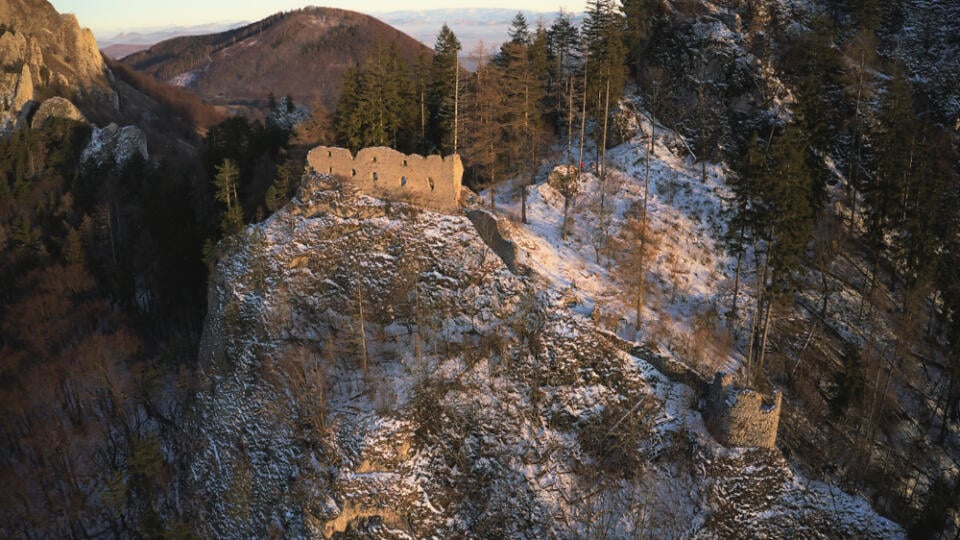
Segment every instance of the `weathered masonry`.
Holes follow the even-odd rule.
[[[368,195],[389,200],[407,202],[445,213],[455,213],[459,211],[460,195],[462,182],[463,168],[459,155],[455,154],[443,158],[438,155],[422,156],[414,154],[406,155],[386,147],[374,147],[361,149],[354,158],[349,149],[321,146],[310,151],[308,155],[308,165],[319,174],[329,174],[349,183]]]
[[[753,390],[734,388],[732,375],[718,371],[714,380],[709,386],[704,413],[707,426],[719,442],[727,446],[736,447],[754,447],[775,448],[782,403],[782,393],[774,392],[771,400],[765,400],[763,395]]]
[[[712,383],[708,383],[705,377],[686,365],[655,353],[645,346],[638,346],[622,339],[612,333],[600,331],[599,335],[605,338],[615,346],[636,357],[647,361],[671,381],[689,386],[703,402],[702,414],[707,428],[718,442],[728,447],[750,447],[775,448],[782,406],[782,395],[778,390],[768,398],[756,391],[734,386],[732,374],[717,372]]]

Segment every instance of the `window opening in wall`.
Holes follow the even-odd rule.
[[[354,178],[357,174],[357,173],[356,169],[352,169],[352,175]]]
[[[333,168],[332,165],[329,169],[329,174],[333,175]]]
[[[328,151],[328,158],[332,157],[332,151]]]
[[[405,158],[403,161],[403,166],[406,167],[408,166],[408,162]]]
[[[407,183],[407,178],[406,176],[402,176],[401,179],[401,186],[405,186]]]
[[[373,164],[374,163],[377,163],[377,158],[375,155],[372,159]]]
[[[435,187],[434,179],[432,177],[428,177],[428,181],[431,191],[434,191]]]
[[[378,173],[373,171],[372,176],[373,181],[377,181],[378,179]]]

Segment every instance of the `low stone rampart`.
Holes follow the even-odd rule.
[[[516,273],[517,269],[516,265],[517,253],[516,245],[512,241],[505,238],[500,230],[497,218],[492,214],[484,210],[477,209],[467,211],[467,216],[474,225],[479,234],[484,241],[512,272]]]
[[[734,387],[732,375],[718,372],[710,383],[699,373],[684,364],[657,354],[646,347],[637,345],[622,339],[610,332],[601,331],[600,335],[605,337],[615,346],[626,352],[651,364],[672,382],[684,384],[691,388],[704,405],[702,412],[706,426],[719,443],[729,447],[752,447],[775,448],[782,406],[782,394],[776,391],[769,399],[753,390]]]
[[[459,212],[463,168],[459,155],[455,154],[443,158],[438,155],[422,156],[415,154],[407,155],[387,147],[374,147],[361,149],[355,157],[348,149],[322,146],[310,150],[307,163],[316,173],[331,175],[354,186],[362,192],[375,197],[396,201],[409,202],[429,209],[447,213]]]

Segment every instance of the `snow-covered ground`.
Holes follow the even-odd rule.
[[[521,260],[554,285],[577,299],[579,312],[594,318],[625,339],[659,345],[660,350],[707,373],[721,369],[735,373],[741,360],[731,346],[723,315],[729,309],[736,262],[724,253],[719,238],[726,226],[721,214],[724,199],[731,195],[724,181],[725,169],[719,164],[707,163],[705,183],[700,165],[683,148],[676,135],[658,125],[649,167],[649,184],[646,160],[651,124],[643,117],[637,137],[608,151],[604,207],[608,247],[597,251],[601,225],[600,197],[601,189],[595,148],[588,148],[578,194],[571,201],[567,239],[562,239],[564,197],[545,180],[529,188],[526,224],[520,223],[521,199],[518,187],[497,192],[497,211],[512,222],[512,238],[527,255]],[[636,287],[629,277],[631,260],[623,251],[630,242],[637,243],[624,229],[628,214],[643,206],[645,185],[649,185],[647,213],[653,252],[648,263],[643,313],[639,332],[636,328]],[[740,292],[740,306],[745,305],[749,288],[743,283]]]

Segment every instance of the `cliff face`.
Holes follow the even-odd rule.
[[[0,4],[0,109],[8,126],[15,123],[20,113],[33,102],[52,95],[64,96],[79,103],[106,104],[116,109],[117,98],[108,81],[108,73],[91,30],[81,28],[75,16],[70,14],[61,15],[46,0],[3,0]]]

